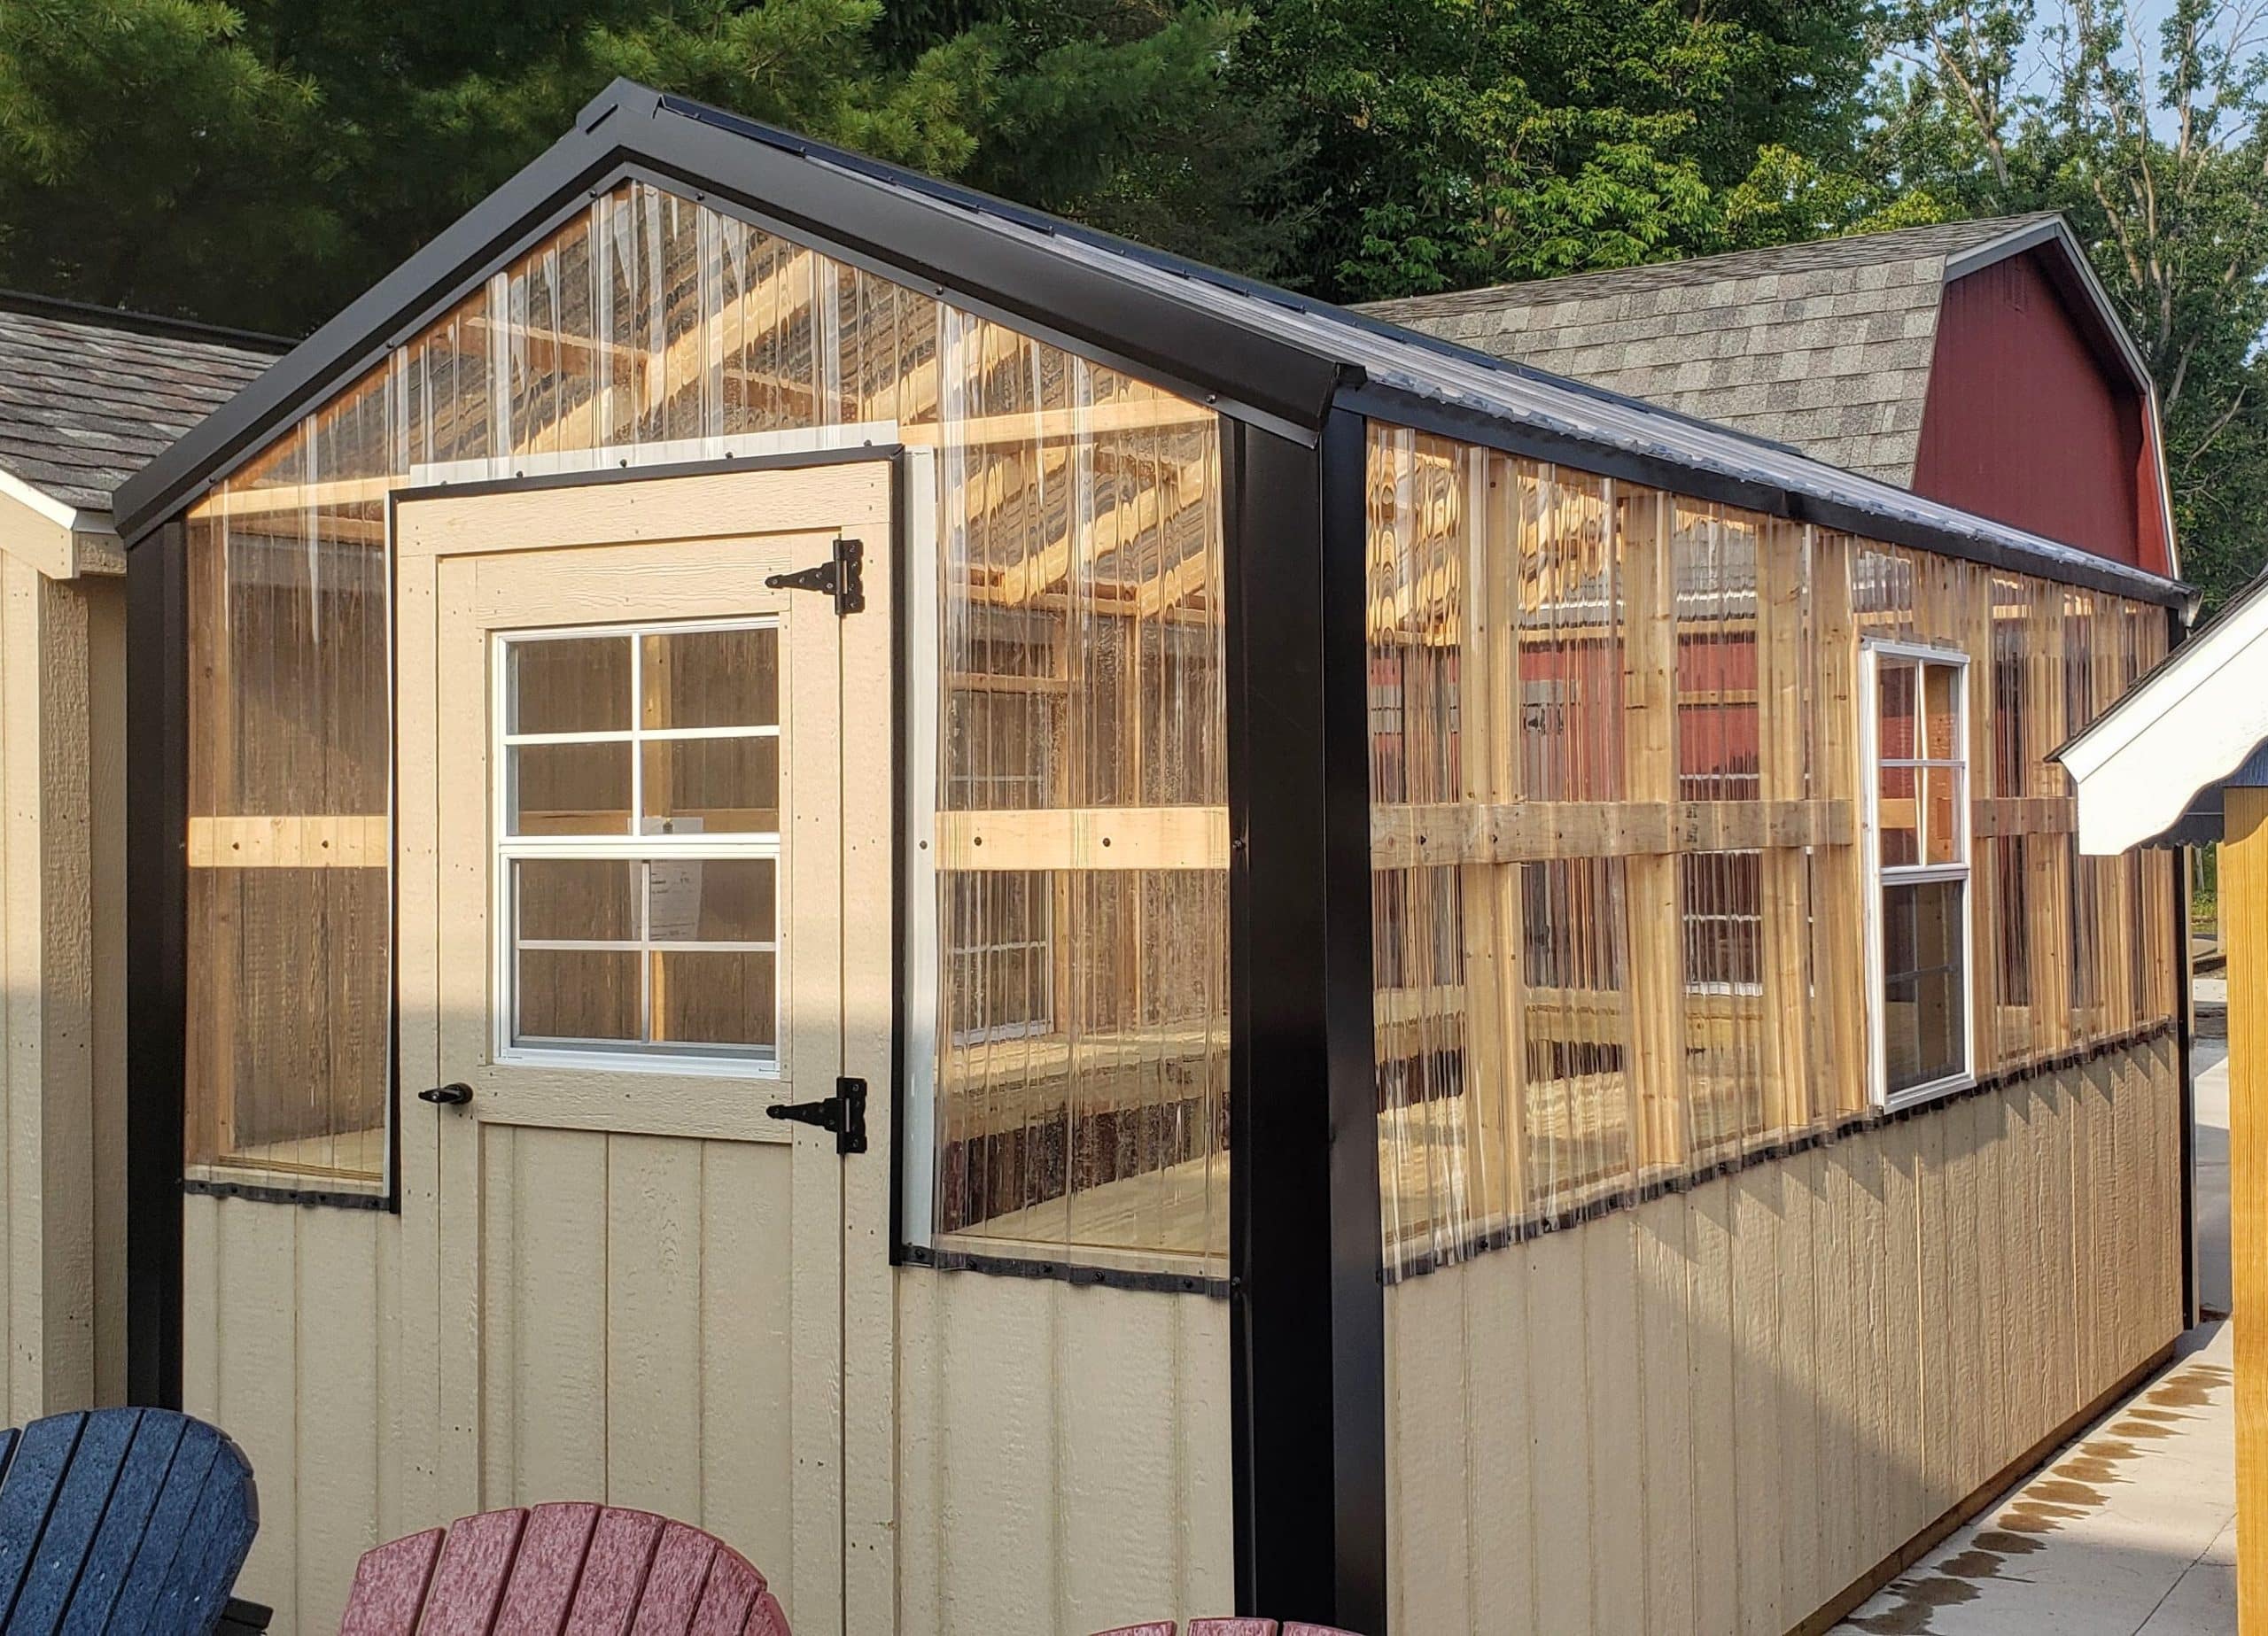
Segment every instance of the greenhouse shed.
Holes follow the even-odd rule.
[[[2056,748],[2167,648],[2186,600],[2179,584],[1662,409],[1485,358],[624,83],[553,148],[128,485],[119,508],[130,567],[135,1392],[217,1418],[252,1454],[268,1503],[245,1591],[318,1628],[364,1545],[485,1506],[580,1496],[669,1511],[718,1532],[771,1575],[798,1632],[1059,1632],[1240,1606],[1384,1632],[1789,1628],[1849,1602],[1994,1480],[2163,1354],[2183,1323],[2179,885],[2163,854],[2079,859]]]

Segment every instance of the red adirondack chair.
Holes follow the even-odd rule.
[[[1283,1622],[1256,1617],[1207,1617],[1190,1620],[1186,1628],[1186,1636],[1355,1636],[1355,1632],[1301,1622]],[[1096,1636],[1176,1636],[1177,1627],[1173,1621],[1161,1621],[1121,1627],[1100,1632]]]
[[[760,1572],[731,1548],[705,1532],[649,1513],[588,1503],[555,1503],[481,1514],[373,1548],[359,1562],[339,1636],[484,1636],[490,1632],[543,1636],[791,1636],[786,1619]]]

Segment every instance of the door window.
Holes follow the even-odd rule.
[[[780,629],[769,620],[514,633],[498,638],[497,857],[501,1053],[506,1056],[632,1056],[652,1066],[728,1064],[739,1072],[776,1065],[779,1034],[781,776]]]

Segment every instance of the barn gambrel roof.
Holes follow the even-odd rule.
[[[2052,212],[1927,226],[1373,303],[1362,310],[1500,358],[1531,364],[1787,444],[1827,462],[1903,487],[1913,482],[1945,289],[1952,282],[2008,257],[2036,250],[2098,354],[2148,396],[2152,383],[2068,227]]]
[[[1354,411],[1609,476],[2172,605],[2187,594],[2179,584],[1826,465],[1762,438],[1477,352],[1164,253],[627,81],[617,81],[585,109],[572,131],[128,484],[118,499],[119,531],[129,543],[197,498],[291,419],[313,407],[605,189],[641,178],[1172,389],[1301,442],[1314,443],[1334,411]]]

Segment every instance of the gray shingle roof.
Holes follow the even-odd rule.
[[[0,300],[0,469],[61,502],[86,510],[107,511],[117,485],[274,361],[274,353],[167,330],[130,320],[135,328],[113,326],[93,315],[61,312],[43,303],[25,303],[19,311]]]
[[[1390,322],[1783,443],[1821,461],[1905,487],[1912,479],[1948,260],[2052,221],[2043,213],[1939,225],[1372,304],[1364,310]]]

